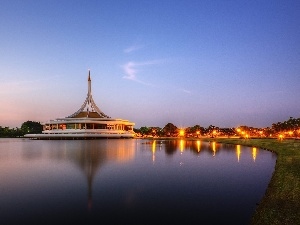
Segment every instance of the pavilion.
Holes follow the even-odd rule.
[[[85,139],[108,138],[133,138],[135,134],[133,130],[135,123],[122,119],[114,119],[108,116],[99,109],[95,103],[92,96],[91,87],[91,81],[90,70],[88,76],[88,91],[87,96],[84,102],[80,108],[74,113],[64,118],[59,118],[43,123],[42,122],[43,128],[42,134],[28,134],[23,137],[35,139]]]

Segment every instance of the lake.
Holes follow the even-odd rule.
[[[222,144],[211,142],[178,140],[114,139],[90,140],[40,140],[18,139],[0,139],[0,224],[181,224],[248,224],[257,206],[264,194],[273,173],[276,161],[276,155],[271,152],[257,148]]]

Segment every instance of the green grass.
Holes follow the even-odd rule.
[[[282,225],[286,224],[291,225],[300,225],[300,140],[285,140],[281,141],[274,139],[227,139],[215,138],[213,139],[202,139],[208,141],[215,141],[220,143],[237,144],[248,146],[252,146],[269,150],[275,152],[277,155],[277,159],[274,173],[268,186],[265,194],[263,198],[256,209],[251,222],[252,225],[262,225],[260,224],[269,225]]]

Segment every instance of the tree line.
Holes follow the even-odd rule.
[[[273,123],[271,127],[262,128],[258,128],[246,126],[240,126],[237,128],[221,128],[217,126],[211,125],[204,127],[199,125],[195,125],[191,127],[181,128],[178,127],[172,123],[167,123],[163,128],[159,127],[150,127],[144,126],[139,128],[134,128],[136,135],[142,137],[148,136],[157,137],[177,137],[179,136],[190,137],[211,136],[209,137],[224,136],[233,136],[237,135],[242,136],[270,137],[275,136],[279,134],[292,137],[300,137],[300,118],[295,118],[291,117],[287,120],[282,122]],[[40,122],[31,121],[27,121],[22,124],[20,128],[14,128],[4,127],[0,126],[0,138],[9,138],[22,137],[26,134],[35,134],[42,133],[43,127]]]
[[[194,137],[207,136],[211,137],[224,136],[230,137],[231,136],[252,137],[275,137],[280,134],[286,137],[300,137],[300,118],[295,118],[291,117],[287,120],[282,122],[273,123],[271,127],[259,128],[252,127],[244,125],[236,128],[221,128],[217,126],[211,125],[205,128],[199,125],[195,125],[191,127],[179,128],[175,125],[171,123],[166,124],[163,128],[157,127],[150,127],[144,126],[139,129],[134,129],[135,133],[142,137],[148,136],[157,137],[176,137],[180,136],[189,137]]]
[[[25,121],[27,122],[22,123],[21,128],[14,128],[4,127],[0,126],[0,137],[3,138],[9,138],[22,137],[26,134],[33,134],[42,133],[43,127],[40,122],[30,121]]]
[[[141,129],[134,129],[135,133],[142,137],[146,136],[159,137],[179,137],[177,136],[192,137],[209,136],[213,137],[218,135],[233,136],[236,132],[235,133],[235,128],[222,128],[212,125],[210,125],[206,128],[199,125],[195,125],[191,127],[182,128],[178,128],[177,126],[172,123],[167,123],[163,128],[157,127],[149,127],[145,126],[140,128]]]

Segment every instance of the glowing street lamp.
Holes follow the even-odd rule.
[[[280,138],[278,139],[282,141],[284,137],[283,134],[279,134],[278,138]]]
[[[185,133],[183,129],[180,129],[179,134],[182,138],[183,137]]]
[[[213,130],[212,135],[212,137],[216,137],[217,131],[215,130]]]

